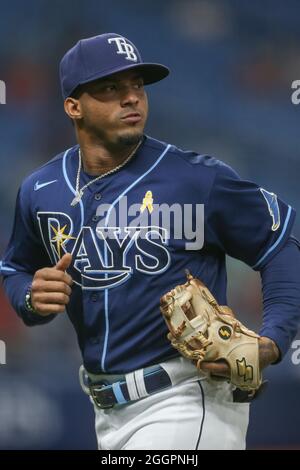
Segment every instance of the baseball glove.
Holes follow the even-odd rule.
[[[163,296],[160,301],[160,308],[169,329],[168,338],[173,346],[185,357],[195,362],[198,369],[200,369],[202,361],[217,361],[221,359],[226,361],[230,369],[230,383],[243,390],[254,391],[260,387],[262,380],[259,365],[259,350],[258,343],[259,335],[245,327],[240,321],[236,319],[231,309],[226,306],[220,306],[209,290],[199,279],[195,278],[187,272],[187,283],[179,285]]]

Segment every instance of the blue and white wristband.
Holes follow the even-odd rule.
[[[36,313],[36,312],[33,306],[32,307],[31,298],[31,285],[30,285],[27,290],[25,296],[25,307],[29,312]]]

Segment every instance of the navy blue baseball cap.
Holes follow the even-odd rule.
[[[62,92],[64,99],[70,96],[78,86],[125,70],[134,69],[138,70],[144,80],[144,84],[147,85],[163,79],[169,74],[169,70],[165,65],[154,63],[143,63],[140,53],[132,42],[120,35],[112,33],[108,33],[81,40],[64,55],[60,63],[60,77]]]

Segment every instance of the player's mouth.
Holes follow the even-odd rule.
[[[131,124],[135,124],[141,121],[142,119],[142,117],[140,113],[134,112],[135,113],[130,113],[126,115],[121,118],[122,121]]]

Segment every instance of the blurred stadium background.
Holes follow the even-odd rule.
[[[297,209],[300,201],[299,184],[300,167],[299,132],[300,108],[291,103],[291,82],[300,78],[300,0],[280,2],[255,0],[168,0],[161,1],[105,0],[51,0],[13,0],[0,3],[0,79],[7,83],[7,104],[0,107],[1,162],[0,181],[0,256],[5,248],[12,226],[15,197],[22,179],[35,168],[74,143],[73,129],[64,114],[58,79],[58,63],[65,51],[81,38],[112,31],[126,36],[136,43],[146,60],[158,61],[170,66],[172,73],[167,80],[148,88],[150,103],[150,117],[146,132],[159,139],[169,141],[181,147],[215,155],[231,165],[245,178],[254,180],[269,190],[274,190]],[[65,317],[61,316],[45,327],[25,328],[9,306],[0,290],[0,338],[7,344],[7,365],[0,365],[0,449],[93,449],[96,445],[93,429],[93,413],[87,398],[82,394],[77,379],[77,371],[80,361],[74,332]],[[252,407],[248,439],[248,448],[300,448],[300,367],[292,364],[290,351],[281,364],[268,370],[269,388]],[[261,299],[259,293],[259,276],[241,263],[229,259],[229,296],[231,304],[251,327],[258,329],[261,321]],[[294,233],[300,237],[300,220],[298,216]]]

